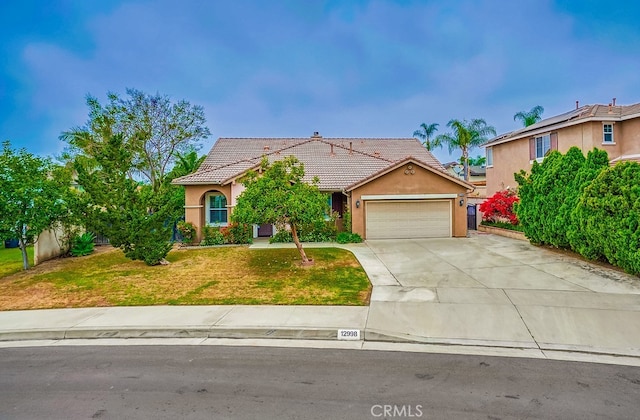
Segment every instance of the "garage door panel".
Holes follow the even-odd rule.
[[[451,237],[451,201],[379,201],[379,202],[366,202],[366,234],[368,239],[399,238]]]

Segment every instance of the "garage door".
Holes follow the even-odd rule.
[[[442,201],[374,201],[366,202],[366,239],[402,238],[451,237],[451,201]]]

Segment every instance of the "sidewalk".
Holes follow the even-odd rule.
[[[115,339],[130,344],[158,343],[157,339],[191,339],[190,344],[264,345],[270,339],[269,345],[327,347],[500,355],[640,365],[640,282],[631,276],[589,268],[568,259],[511,239],[485,236],[465,239],[400,241],[380,241],[342,246],[334,244],[310,244],[306,246],[338,246],[351,250],[362,264],[374,287],[369,307],[322,306],[184,306],[119,307],[0,312],[0,347],[19,345],[8,341],[21,340],[24,346],[35,340],[49,340],[50,344],[78,342],[87,339],[96,344]],[[360,332],[359,340],[347,342],[339,340],[338,329],[356,330]],[[556,271],[554,275],[530,271],[536,267]],[[293,246],[258,243],[254,247]],[[482,259],[472,262],[480,248],[483,252]]]

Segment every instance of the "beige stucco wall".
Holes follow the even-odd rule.
[[[185,221],[193,223],[198,233],[197,236],[197,242],[202,239],[201,229],[205,223],[205,205],[204,198],[206,193],[216,191],[224,194],[228,203],[232,203],[231,190],[231,184],[223,186],[211,184],[212,185],[189,185],[185,186]],[[230,210],[227,215],[230,216]]]
[[[620,155],[629,155],[640,154],[640,118],[635,118],[635,119],[626,121],[622,124],[620,124],[620,132],[623,139],[620,143]],[[614,138],[617,144],[616,131],[616,126],[614,126]]]
[[[63,244],[64,230],[61,225],[42,232],[38,237],[34,244],[34,265],[37,265],[45,261],[58,257],[66,251],[62,249]]]
[[[520,139],[514,141],[498,145],[493,147],[493,165],[486,168],[487,175],[486,196],[491,196],[496,192],[510,187],[514,188],[518,186],[513,175],[521,169],[530,170],[531,166],[529,158],[529,139]]]
[[[361,196],[366,195],[437,194],[466,194],[467,189],[460,185],[439,175],[413,164],[414,175],[405,175],[406,164],[402,166],[352,191],[350,199],[350,208],[352,215],[352,231],[366,239],[365,212],[365,206]],[[466,199],[463,206],[459,206],[459,198],[452,199],[453,217],[453,237],[463,237],[467,235]],[[360,208],[356,208],[356,200],[361,202]]]

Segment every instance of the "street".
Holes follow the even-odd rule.
[[[208,346],[66,346],[62,347],[16,348],[0,349],[0,419],[159,418],[227,419],[274,418],[283,419],[444,418],[566,418],[636,418],[640,405],[640,368],[624,366],[528,359],[370,351]]]

